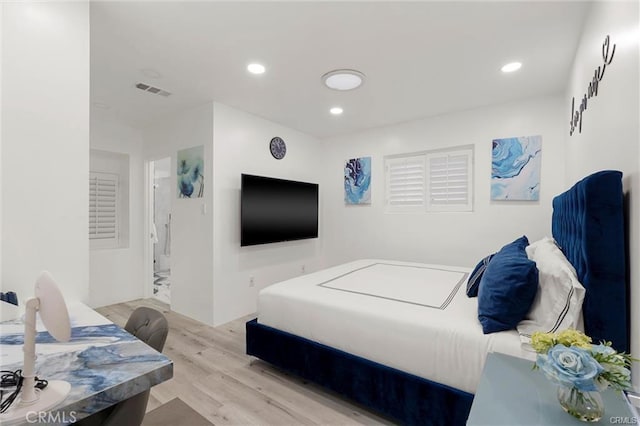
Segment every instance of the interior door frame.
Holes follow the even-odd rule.
[[[145,160],[144,170],[145,176],[144,197],[145,201],[144,206],[144,251],[143,292],[145,300],[154,296],[152,292],[154,279],[153,275],[154,245],[151,233],[153,221],[154,207],[154,190],[153,192],[154,178],[154,159]]]

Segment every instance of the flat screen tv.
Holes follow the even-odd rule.
[[[279,179],[252,175],[242,174],[241,179],[241,246],[247,246],[277,242],[316,238],[318,237],[318,184]]]

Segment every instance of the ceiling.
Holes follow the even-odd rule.
[[[211,101],[220,102],[320,138],[456,111],[530,97],[561,92],[565,87],[589,3],[573,1],[480,2],[155,2],[91,2],[91,98],[94,106],[107,108],[131,125],[143,125],[180,110]],[[359,89],[348,92],[331,91],[321,84],[321,75],[336,68],[358,69],[366,75],[366,81]],[[139,81],[172,92],[170,97],[153,95],[134,88]],[[501,74],[500,66],[514,60],[523,62],[522,70],[512,74]],[[250,75],[245,68],[252,60],[264,64],[268,70],[261,76]],[[344,108],[344,115],[334,117],[327,111],[336,104]],[[149,70],[155,71],[161,75],[149,76]]]

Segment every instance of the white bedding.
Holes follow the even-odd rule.
[[[536,355],[522,348],[519,336],[516,330],[485,335],[477,318],[477,298],[467,298],[464,289],[469,268],[380,260],[359,260],[275,284],[261,290],[258,302],[258,322],[436,382],[475,394],[487,353],[493,351],[533,360]]]

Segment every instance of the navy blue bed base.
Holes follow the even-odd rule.
[[[246,323],[246,342],[247,354],[255,356],[280,368],[329,389],[402,424],[411,425],[464,425],[468,417],[474,395],[412,375],[407,373],[268,326],[260,324],[255,319]]]

